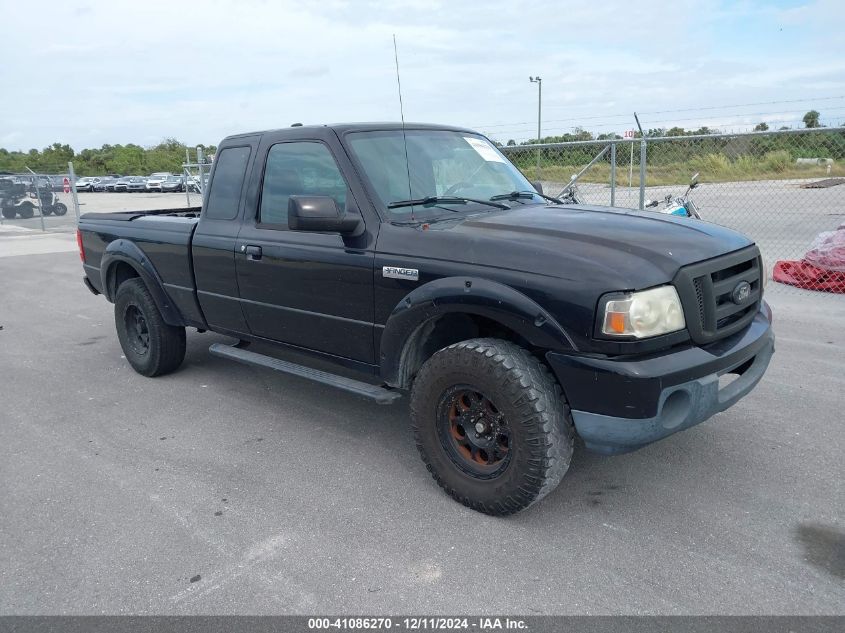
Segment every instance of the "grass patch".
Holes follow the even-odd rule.
[[[827,165],[797,165],[786,151],[773,151],[760,158],[744,156],[731,160],[721,154],[709,154],[683,162],[672,164],[647,164],[646,181],[647,186],[686,185],[693,173],[699,172],[699,182],[727,182],[845,177],[845,162],[833,163],[829,173]],[[541,163],[540,179],[565,183],[584,166]],[[610,184],[610,164],[601,162],[595,165],[582,176],[580,181],[590,183]],[[616,179],[618,186],[628,185],[629,163],[617,164]],[[518,165],[530,181],[537,178],[536,164]],[[632,186],[639,186],[639,165],[635,163],[633,167]]]

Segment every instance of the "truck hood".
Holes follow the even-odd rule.
[[[645,288],[670,281],[681,266],[705,260],[746,247],[753,242],[741,234],[708,222],[658,213],[587,205],[524,205],[505,211],[472,216],[462,221],[431,224],[431,233],[443,233],[445,247],[449,249],[448,257],[469,263],[542,274],[617,290]]]

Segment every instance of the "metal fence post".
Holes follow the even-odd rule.
[[[646,167],[646,146],[645,137],[642,137],[640,155],[640,177],[639,200],[639,209],[643,211],[645,202],[645,189]]]
[[[69,177],[73,203],[77,222],[79,222],[80,216],[80,211],[78,198],[78,194],[76,186],[76,178],[72,162],[68,162]]]
[[[610,184],[610,205],[611,207],[615,206],[616,171],[616,156],[617,148],[616,143],[611,143],[611,161]]]
[[[189,170],[187,166],[183,166],[183,178],[185,182],[185,190],[187,203],[187,207],[190,208],[191,206],[191,195],[190,193],[191,179]]]
[[[186,195],[187,207],[190,208],[191,206],[190,189],[190,184],[189,171],[187,166],[190,162],[189,150],[186,146],[186,159],[183,165],[183,177],[185,181],[185,191]]]
[[[33,185],[34,185],[39,208],[39,216],[42,232],[46,232],[44,221],[43,204],[41,197],[38,176],[35,172],[28,167],[25,168],[32,174],[33,178]]]

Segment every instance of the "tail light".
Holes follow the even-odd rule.
[[[82,234],[80,229],[77,229],[76,235],[80,258],[84,264],[86,260],[85,253],[83,242]]]

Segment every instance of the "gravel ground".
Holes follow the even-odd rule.
[[[843,400],[845,392],[845,304],[804,292],[774,298],[778,350],[767,375],[752,394],[713,420],[632,454],[610,458],[579,451],[561,486],[536,507],[506,520],[482,516],[451,501],[428,476],[411,441],[405,400],[389,408],[295,378],[233,364],[207,354],[208,344],[226,339],[212,334],[189,334],[186,364],[174,375],[150,380],[134,373],[121,356],[110,305],[84,289],[72,235],[37,236],[6,230],[0,238],[0,448],[0,614],[442,613],[603,614],[845,614],[845,516],[843,512]]]

